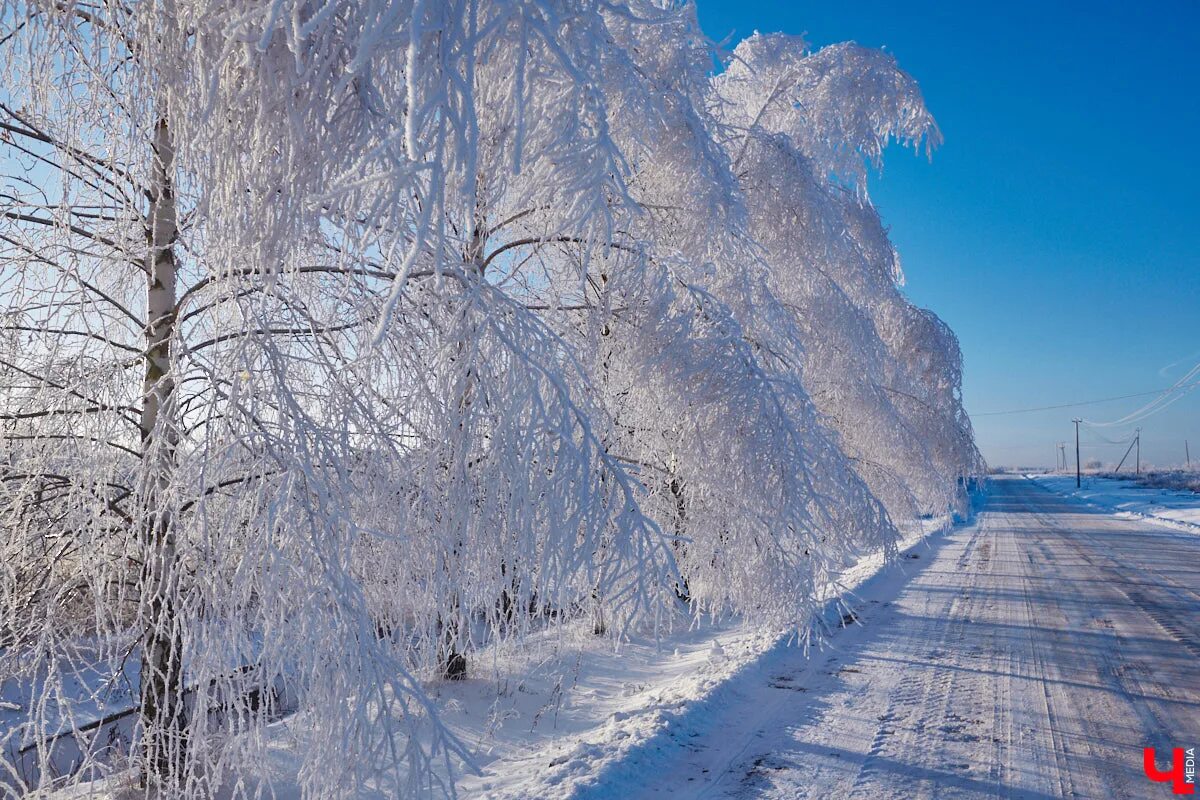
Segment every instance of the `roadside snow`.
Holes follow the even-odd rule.
[[[482,707],[506,703],[496,699],[495,685],[440,685],[443,718],[466,741],[478,740],[481,776],[463,776],[457,786],[462,797],[498,800],[539,797],[594,799],[624,796],[646,780],[646,770],[686,745],[688,737],[731,702],[730,688],[741,674],[760,671],[778,651],[803,648],[788,636],[766,634],[743,622],[731,622],[679,633],[661,641],[635,640],[616,653],[599,641],[578,643],[573,665],[548,667],[545,675],[524,678],[517,690],[527,694],[521,703],[507,706],[512,717],[499,729],[479,725]],[[853,622],[854,595],[878,580],[904,580],[904,565],[928,552],[930,537],[950,529],[949,520],[928,521],[913,529],[902,544],[902,558],[887,570],[881,554],[866,558],[842,575],[843,594],[827,598],[821,622],[832,629]],[[532,709],[542,710],[540,722]]]
[[[1200,697],[1200,600],[1192,572],[1200,557],[1200,537],[1137,520],[1122,519],[1011,476],[995,479],[975,523],[938,537],[899,581],[894,570],[884,571],[861,591],[855,611],[862,624],[836,633],[825,650],[810,657],[780,647],[721,687],[722,704],[691,715],[693,722],[604,776],[597,789],[570,797],[670,800],[826,800],[833,798],[933,798],[955,800],[1170,797],[1170,787],[1152,785],[1143,772],[1143,747],[1165,752],[1200,741],[1195,698]]]
[[[1044,487],[1061,494],[1078,498],[1094,506],[1128,518],[1144,519],[1179,529],[1200,532],[1200,494],[1188,491],[1149,488],[1137,485],[1134,481],[1094,476],[1084,476],[1082,488],[1076,489],[1074,475],[1046,474],[1031,474],[1026,476]]]
[[[477,657],[470,680],[426,684],[444,724],[469,746],[481,773],[453,775],[459,797],[486,800],[510,800],[534,798],[606,798],[623,796],[646,779],[645,769],[661,759],[668,759],[735,700],[740,677],[772,668],[773,659],[803,657],[803,647],[789,634],[768,634],[739,619],[680,628],[662,638],[633,637],[615,651],[610,640],[592,635],[590,625],[528,640],[523,648],[493,647],[486,662]],[[899,561],[886,569],[882,553],[865,558],[840,576],[843,591],[826,599],[819,624],[831,630],[854,623],[860,595],[877,593],[881,585],[905,582],[909,565],[930,557],[934,540],[952,528],[952,520],[945,518],[914,523],[906,532]],[[306,723],[293,717],[271,726],[277,743],[271,765],[273,795],[281,800],[299,797],[294,759],[286,744],[288,727]],[[98,799],[123,797],[126,775],[87,784],[85,796]],[[377,786],[379,797],[389,796],[396,775]],[[759,717],[771,709],[754,710]]]

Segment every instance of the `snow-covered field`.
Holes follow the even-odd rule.
[[[1130,480],[1084,475],[1081,488],[1076,489],[1074,475],[1048,474],[1033,474],[1028,476],[1037,483],[1056,492],[1079,498],[1097,507],[1131,517],[1142,518],[1185,527],[1200,532],[1200,495],[1194,492],[1144,487]]]
[[[842,576],[843,593],[826,598],[823,645],[816,651],[734,619],[678,628],[659,638],[633,637],[618,650],[582,626],[528,639],[523,651],[492,649],[471,680],[426,685],[447,726],[471,748],[479,773],[455,775],[456,790],[464,798],[773,798],[887,796],[922,797],[1151,797],[1154,788],[1141,774],[1141,747],[1167,748],[1200,744],[1200,720],[1193,711],[1200,692],[1200,600],[1191,571],[1200,560],[1200,538],[1190,531],[1200,515],[1200,496],[1167,496],[1114,481],[1092,480],[1081,493],[1058,475],[994,479],[973,523],[949,529],[943,520],[910,530],[898,563],[886,567],[879,556],[866,559]],[[272,770],[277,797],[291,797],[294,763],[286,750],[278,750]],[[109,784],[86,796],[121,797]],[[290,718],[273,726],[278,734],[301,721]],[[394,782],[379,785],[381,798]]]

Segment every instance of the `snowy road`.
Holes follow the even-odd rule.
[[[1200,536],[1104,514],[1018,478],[997,479],[975,525],[950,533],[912,562],[906,579],[861,601],[861,622],[834,636],[833,647],[807,660],[793,649],[740,677],[735,698],[631,795],[640,798],[978,798],[1137,798],[1172,797],[1169,785],[1150,783],[1142,774],[1142,747],[1200,746]]]

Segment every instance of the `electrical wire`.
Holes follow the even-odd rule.
[[[1118,439],[1113,439],[1109,438],[1099,431],[1092,428],[1089,423],[1085,421],[1081,421],[1087,434],[1099,440],[1096,444],[1112,445],[1119,445],[1123,446],[1129,444],[1136,437],[1137,433],[1129,433],[1124,438]]]
[[[1062,409],[1108,402],[1119,400],[1158,395],[1175,390],[1179,383],[1175,386],[1154,390],[1119,396],[1054,405],[1009,410],[975,413],[969,415],[973,418],[978,417],[1029,413],[1041,411]],[[1180,388],[1191,390],[1200,385],[1200,379]],[[1193,374],[1194,370],[1180,380],[1185,380]]]
[[[1191,392],[1200,382],[1186,383],[1200,374],[1200,362],[1189,370],[1183,377],[1172,386],[1162,391],[1158,397],[1126,416],[1116,420],[1105,422],[1094,422],[1090,420],[1087,424],[1091,427],[1115,427],[1132,424],[1160,412]]]

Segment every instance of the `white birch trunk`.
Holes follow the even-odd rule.
[[[177,213],[172,182],[174,150],[166,119],[160,119],[154,133],[149,235],[146,349],[146,367],[141,425],[143,452],[142,498],[144,571],[141,598],[144,633],[141,675],[142,770],[145,783],[167,785],[181,778],[181,766],[185,760],[182,655],[182,639],[175,607],[176,583],[176,545],[172,519],[165,497],[174,465],[177,432],[173,377],[171,373],[171,342],[174,332],[176,297],[176,266],[173,248],[177,235]]]

